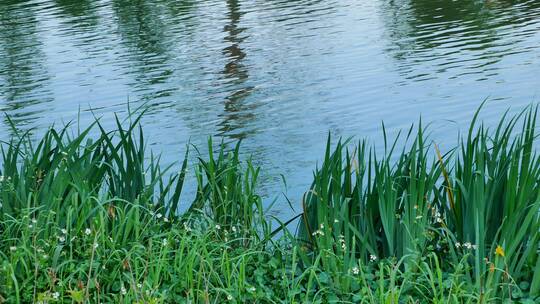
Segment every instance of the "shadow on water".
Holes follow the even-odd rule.
[[[384,3],[381,9],[386,30],[391,46],[387,49],[395,59],[406,62],[401,67],[401,72],[405,72],[408,79],[426,75],[415,75],[410,65],[427,62],[434,62],[436,72],[440,73],[455,67],[463,68],[464,63],[469,62],[467,71],[474,69],[474,73],[483,73],[488,66],[498,62],[507,55],[527,51],[517,50],[512,46],[535,34],[535,30],[527,29],[525,25],[540,18],[540,1],[532,0],[526,1],[480,0],[473,1],[467,0],[448,1],[444,0],[391,0]],[[516,34],[516,26],[523,27]],[[471,70],[463,73],[470,74]]]
[[[244,84],[249,77],[248,68],[243,63],[246,54],[240,45],[247,37],[243,34],[246,28],[239,26],[240,20],[243,14],[238,0],[227,0],[227,18],[228,22],[224,27],[225,36],[224,41],[227,45],[221,52],[226,56],[227,61],[221,73],[227,82],[227,87],[230,87],[229,92],[224,101],[224,113],[220,115],[222,121],[218,124],[219,128],[218,130],[220,135],[225,135],[235,139],[241,139],[246,137],[250,133],[245,131],[237,132],[234,131],[243,128],[248,121],[255,119],[253,111],[253,107],[245,103],[245,101],[253,91],[254,87]]]
[[[46,56],[42,49],[42,43],[37,29],[38,23],[38,18],[33,10],[28,7],[29,3],[18,1],[3,1],[0,11],[0,97],[0,110],[11,117],[17,128],[26,129],[24,125],[32,125],[32,122],[41,118],[43,114],[40,110],[26,110],[32,106],[53,102],[53,94],[49,91],[50,85],[50,77],[46,64]]]

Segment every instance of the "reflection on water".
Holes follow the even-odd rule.
[[[308,185],[312,169],[322,153],[326,134],[367,137],[379,144],[380,122],[384,119],[389,132],[408,126],[421,115],[432,123],[433,136],[443,147],[471,117],[471,113],[488,95],[492,101],[483,114],[487,121],[494,121],[510,104],[516,108],[538,100],[540,82],[540,0],[386,0],[366,1],[278,0],[268,1],[246,0],[97,0],[5,0],[0,3],[0,109],[13,117],[17,129],[41,128],[51,123],[72,120],[81,114],[82,123],[88,123],[94,115],[103,116],[103,123],[112,125],[111,116],[115,111],[124,116],[128,107],[149,106],[149,114],[144,118],[145,129],[154,150],[161,151],[166,162],[177,160],[188,140],[201,146],[208,135],[223,136],[226,142],[242,138],[245,154],[254,154],[254,162],[264,167],[264,193],[279,193],[279,172],[288,178],[289,196],[295,201]],[[5,119],[0,125],[1,139],[7,138],[10,129]]]
[[[515,55],[537,49],[537,44],[531,44],[519,49],[514,48],[538,32],[538,19],[540,15],[540,2],[535,0],[521,1],[487,0],[483,1],[405,0],[396,0],[387,2],[384,8],[386,27],[389,38],[389,50],[396,59],[404,60],[399,69],[405,79],[432,78],[453,69],[460,70],[450,75],[451,80],[467,74],[477,74],[477,80],[486,80],[499,73],[499,67],[491,66],[509,55]],[[415,71],[415,65],[428,63],[434,68],[430,71]]]
[[[227,45],[222,52],[227,59],[222,73],[225,81],[230,82],[232,90],[230,90],[225,98],[224,107],[225,112],[220,115],[224,120],[218,124],[219,135],[229,136],[236,139],[243,139],[247,134],[245,133],[235,133],[246,121],[255,119],[252,109],[249,105],[245,105],[244,101],[251,93],[254,87],[244,85],[249,76],[248,69],[242,62],[246,56],[240,45],[248,36],[243,36],[246,28],[239,26],[240,18],[244,14],[240,9],[240,3],[236,0],[227,0],[227,7],[228,10],[227,17],[229,21],[224,27],[225,36],[224,41]]]
[[[51,84],[49,74],[44,62],[45,57],[43,51],[42,41],[40,39],[37,26],[37,17],[31,9],[2,10],[0,12],[0,80],[0,96],[1,100],[0,109],[10,114],[16,126],[28,125],[42,117],[42,112],[35,108],[43,108],[45,104],[50,103],[52,98],[49,88]],[[7,1],[6,5],[16,5],[20,1]],[[35,109],[26,110],[27,106]]]

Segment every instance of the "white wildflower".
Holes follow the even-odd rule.
[[[372,254],[370,256],[370,261],[373,262],[377,260],[377,256]]]
[[[136,287],[137,285],[137,288],[141,289],[142,288],[142,284],[141,283],[137,283]]]
[[[233,300],[233,296],[229,294],[227,296],[227,300],[232,301]]]
[[[16,251],[17,249],[17,247],[15,246],[10,246],[10,251]]]
[[[358,275],[359,273],[360,272],[358,267],[353,267],[351,271],[354,275]]]
[[[165,237],[162,241],[162,245],[165,246],[169,245],[168,244],[168,241]]]
[[[338,237],[338,241],[340,244],[343,251],[347,250],[346,249],[346,245],[345,238],[343,235],[339,235]]]
[[[62,234],[67,234],[67,230],[63,228],[64,229],[61,229]]]
[[[169,219],[166,217],[165,218],[164,216],[163,221],[167,223],[169,222]]]
[[[125,287],[123,285],[121,288],[121,293],[122,295],[126,295],[127,293],[127,291]]]
[[[54,292],[52,295],[52,296],[54,300],[58,300],[60,295],[59,292]]]
[[[162,218],[163,216],[161,213],[157,213],[156,216],[158,219]]]
[[[222,227],[218,224],[216,224],[215,227],[217,230],[220,230],[221,228]]]
[[[99,245],[98,243],[94,243],[93,246],[94,249],[96,249],[100,246]]]
[[[65,242],[65,237],[63,236],[59,236],[58,239],[60,242]]]
[[[84,232],[86,235],[90,235],[91,233],[91,229],[90,228],[86,228]]]
[[[325,235],[323,231],[321,230],[317,230],[311,234],[314,236],[318,236],[317,235],[323,236]]]
[[[34,224],[38,223],[36,222],[38,221],[34,218],[30,221]]]
[[[247,290],[248,292],[252,293],[256,291],[256,288],[254,287],[248,287]]]
[[[233,233],[236,233],[237,231],[236,227],[234,226],[233,225],[231,229]]]
[[[460,248],[461,247],[461,243],[457,242],[455,244],[456,248]]]

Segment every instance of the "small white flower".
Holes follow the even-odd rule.
[[[137,285],[137,288],[141,289],[142,288],[142,284],[141,283],[137,283],[136,287]]]
[[[216,227],[215,228],[218,230],[222,229],[220,228],[222,227],[218,224],[214,226]]]
[[[340,220],[336,219],[335,218],[334,223],[339,223],[339,221]]]
[[[65,242],[65,237],[63,236],[59,236],[58,239],[60,242]]]
[[[16,251],[17,249],[17,247],[15,246],[11,246],[10,249],[10,251]]]
[[[161,213],[157,213],[156,216],[158,219],[162,218],[163,216]]]
[[[99,245],[98,243],[94,243],[93,246],[94,249],[96,249],[100,246]]]
[[[317,230],[311,234],[314,236],[318,236],[317,235],[323,236],[325,235],[323,231],[321,230]]]
[[[65,229],[61,229],[62,234],[67,234],[67,230]]]
[[[31,230],[33,227],[33,225],[31,224],[28,226]]]
[[[229,294],[227,296],[227,300],[232,301],[233,300],[233,296]]]
[[[168,244],[168,241],[165,237],[162,241],[162,245],[165,246],[169,245]]]
[[[461,243],[457,242],[455,244],[456,248],[460,248],[461,247]]]
[[[377,260],[377,256],[372,254],[370,256],[370,261],[373,262]]]
[[[360,272],[358,267],[353,267],[351,271],[354,275],[358,275],[359,273]]]
[[[235,226],[231,226],[233,227],[231,228],[232,232],[236,233],[237,231],[237,230]]]
[[[248,287],[247,290],[248,292],[252,293],[256,291],[256,288],[254,287]]]
[[[472,244],[469,242],[467,242],[463,244],[464,247],[468,249],[471,249],[472,248]]]
[[[30,221],[34,224],[38,223],[36,222],[38,221],[34,218]]]
[[[164,217],[163,221],[167,223],[169,222],[169,219],[166,217]]]
[[[54,292],[52,295],[52,296],[54,300],[58,300],[60,295],[59,292]]]
[[[127,291],[125,287],[123,285],[121,288],[121,294],[123,295],[127,294]]]
[[[91,230],[90,228],[86,228],[84,232],[86,235],[90,235],[92,231]]]

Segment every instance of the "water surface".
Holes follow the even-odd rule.
[[[390,133],[406,127],[420,118],[431,123],[432,138],[443,145],[454,143],[458,130],[467,124],[478,105],[487,97],[490,101],[481,115],[488,123],[496,121],[507,107],[517,109],[538,100],[540,84],[540,1],[482,0],[376,0],[370,1],[334,0],[225,0],[221,1],[157,0],[1,0],[0,5],[0,110],[10,115],[19,130],[39,129],[79,117],[84,125],[98,115],[106,125],[112,126],[112,113],[126,114],[128,105],[133,108],[146,104],[151,108],[143,121],[152,149],[163,153],[163,160],[170,163],[180,158],[188,140],[201,146],[209,135],[221,136],[228,143],[242,138],[244,155],[253,155],[254,162],[264,168],[262,192],[270,198],[285,190],[280,182],[280,172],[287,178],[289,195],[295,204],[309,185],[312,171],[323,152],[326,135],[368,137],[378,145],[381,141],[380,123],[383,119]],[[5,118],[0,123],[0,139],[6,139],[12,132]]]

